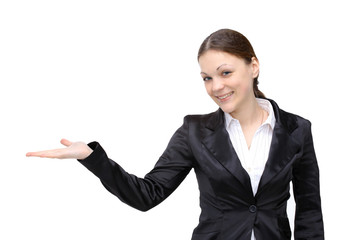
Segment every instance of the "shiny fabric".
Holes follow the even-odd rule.
[[[185,117],[183,125],[175,132],[166,149],[154,167],[143,179],[128,173],[116,163],[107,157],[106,153],[96,141],[88,145],[95,151],[86,159],[79,162],[99,177],[105,188],[127,204],[142,211],[146,211],[160,203],[174,191],[193,167],[199,184],[201,213],[198,226],[194,229],[192,240],[250,240],[252,228],[257,240],[284,240],[291,239],[291,232],[286,212],[286,204],[289,197],[289,184],[292,180],[296,207],[294,236],[296,240],[319,240],[324,239],[323,226],[319,188],[319,172],[312,139],[310,122],[300,117],[281,110],[274,101],[268,99],[273,106],[276,119],[269,155],[259,186],[257,193],[253,195],[249,176],[242,166],[232,146],[224,124],[224,114],[221,110],[205,115],[193,115]]]
[[[224,113],[225,127],[229,135],[230,140],[238,157],[241,162],[242,167],[246,170],[250,178],[253,194],[256,194],[260,180],[268,158],[273,132],[276,120],[272,105],[267,99],[256,98],[257,104],[268,113],[268,115],[264,122],[258,128],[254,134],[251,143],[251,147],[249,148],[244,135],[240,122],[232,117],[230,113]],[[254,233],[252,230],[251,236],[251,240],[256,240]]]

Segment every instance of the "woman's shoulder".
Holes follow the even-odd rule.
[[[306,118],[295,113],[291,112],[288,111],[278,107],[276,103],[272,100],[270,101],[273,103],[275,103],[274,109],[275,115],[277,115],[276,117],[280,120],[283,125],[287,126],[290,131],[300,127],[300,129],[308,129],[311,127],[311,123],[309,119]],[[276,120],[277,122],[278,120],[278,119]]]
[[[310,120],[292,112],[290,112],[279,107],[275,101],[271,99],[266,99],[270,101],[273,107],[274,112],[277,119],[276,118],[277,122],[279,119],[283,124],[288,125],[289,125],[290,129],[292,124],[294,128],[296,126],[302,126],[306,127],[307,126],[311,126],[311,124]]]
[[[310,120],[306,118],[295,113],[291,112],[281,109],[279,109],[281,113],[282,116],[285,116],[290,117],[294,119],[298,122],[310,122]]]
[[[191,120],[195,120],[195,121],[197,120],[208,119],[213,117],[217,115],[221,112],[221,109],[219,109],[217,110],[209,113],[201,114],[189,114],[185,116],[185,118]]]
[[[222,121],[223,115],[223,113],[221,109],[219,107],[219,109],[213,112],[208,113],[204,114],[190,114],[185,116],[184,121],[189,123],[192,124],[198,124],[215,123],[219,123],[219,121]]]

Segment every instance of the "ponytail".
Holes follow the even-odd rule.
[[[257,77],[255,78],[254,79],[253,84],[253,88],[254,94],[256,98],[266,98],[263,92],[261,92],[258,88],[259,80],[258,82],[258,77]]]

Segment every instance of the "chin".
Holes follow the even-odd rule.
[[[223,112],[231,114],[233,111],[234,113],[234,109],[231,107],[225,107],[220,105],[219,107],[221,108]]]

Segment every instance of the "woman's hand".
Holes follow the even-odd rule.
[[[80,142],[72,142],[68,140],[64,139],[63,139],[59,142],[65,146],[67,147],[65,148],[57,149],[41,151],[37,152],[29,152],[25,155],[28,157],[35,157],[48,158],[69,159],[77,159],[81,160],[87,158],[93,151],[86,143]]]

